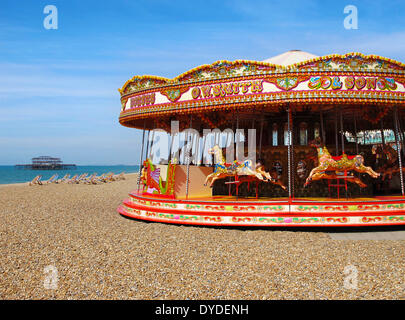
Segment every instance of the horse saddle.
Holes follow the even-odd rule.
[[[343,154],[339,156],[331,156],[333,160],[338,161],[342,159],[344,154]],[[349,156],[346,155],[347,159],[350,160],[354,159],[356,157],[355,155]]]

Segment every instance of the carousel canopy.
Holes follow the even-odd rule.
[[[180,126],[189,126],[193,114],[192,127],[224,127],[233,115],[243,113],[245,118],[251,118],[261,114],[278,112],[287,105],[293,105],[295,110],[305,110],[317,112],[321,109],[327,111],[336,106],[344,107],[352,114],[356,111],[361,118],[362,108],[376,109],[376,106],[405,106],[405,64],[391,59],[374,55],[364,55],[360,53],[334,54],[320,57],[300,50],[292,50],[263,61],[241,60],[229,61],[223,60],[191,69],[172,79],[151,75],[135,76],[127,81],[119,90],[121,97],[121,110],[119,121],[124,126],[149,129],[161,128],[167,131],[171,120],[180,120]]]
[[[276,56],[275,56],[262,61],[264,62],[279,65],[286,66],[305,61],[313,59],[319,57],[315,55],[310,53],[299,50],[291,50]]]

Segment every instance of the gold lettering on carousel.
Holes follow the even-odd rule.
[[[344,78],[344,84],[346,89],[351,90],[355,88],[360,91],[365,88],[368,90],[387,90],[392,91],[397,89],[397,85],[394,78],[390,78],[376,77],[362,77],[348,76]],[[328,76],[315,76],[311,77],[308,83],[308,88],[313,89],[323,89],[325,90],[331,88],[334,90],[340,90],[343,86],[339,76],[335,76],[332,78]]]
[[[221,86],[220,84],[218,85],[213,86],[213,95],[216,97],[220,95],[221,91]]]
[[[233,86],[233,92],[234,94],[238,94],[239,93],[239,89],[240,85],[239,83],[233,83],[232,88]]]
[[[339,77],[335,76],[332,81],[332,89],[335,90],[341,89],[343,85],[343,83],[341,82]]]
[[[355,79],[355,85],[358,90],[359,90],[363,89],[366,85],[366,81],[364,77],[359,77]]]
[[[151,105],[155,103],[155,93],[149,93],[151,94],[146,94],[137,96],[130,98],[130,106],[131,108],[136,107],[147,105]]]
[[[376,78],[368,78],[366,79],[367,85],[367,89],[375,89],[376,87]]]
[[[225,90],[225,93],[229,95],[233,94],[233,86],[232,86],[233,84],[231,83],[229,84],[224,84],[223,86]]]
[[[397,88],[397,84],[396,84],[394,79],[392,78],[385,78],[379,77],[376,82],[377,86],[380,90],[396,90]]]
[[[192,95],[193,99],[196,99],[200,96],[201,92],[200,88],[198,87],[194,87],[192,90]]]
[[[203,96],[204,98],[209,97],[211,97],[212,96],[211,91],[212,86],[203,86],[202,88],[201,86],[202,93],[203,91]]]
[[[244,82],[240,84],[241,88],[242,88],[242,92],[243,94],[247,93],[248,89],[248,87],[252,84],[249,82]]]
[[[386,86],[386,83],[384,78],[379,77],[376,82],[377,84],[377,86],[380,90],[384,90]]]
[[[332,84],[332,79],[328,76],[317,76],[319,77],[315,77],[311,78],[309,84],[308,82],[308,87],[311,89],[328,89]],[[334,79],[335,83],[337,81],[336,76]]]
[[[261,80],[255,80],[257,81],[252,81],[251,90],[253,92],[259,92],[263,91],[263,81]]]
[[[350,76],[348,77],[346,77],[345,82],[345,87],[348,89],[353,89],[354,87],[354,77]]]
[[[263,80],[252,80],[254,81],[234,82],[219,84],[215,84],[211,86],[207,86],[195,87],[192,90],[192,98],[194,99],[212,97],[220,97],[218,96],[224,97],[228,95],[232,95],[245,94],[249,92],[249,88],[251,93],[263,92]]]

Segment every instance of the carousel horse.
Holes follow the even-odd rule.
[[[287,190],[287,187],[281,182],[282,181],[276,178],[277,174],[275,171],[275,176],[271,175],[270,173],[265,171],[265,168],[261,161],[259,160],[256,165],[256,171],[260,173],[262,175],[268,180],[266,181],[272,182],[272,183],[280,186],[283,190]]]
[[[231,164],[227,164],[223,156],[221,148],[217,145],[209,149],[208,153],[214,155],[214,161],[215,163],[214,172],[208,175],[206,179],[204,184],[205,186],[210,182],[209,186],[212,187],[215,181],[229,176],[247,176],[254,177],[261,181],[267,182],[271,182],[280,185],[285,191],[286,187],[282,185],[282,183],[274,179],[269,173],[264,170],[264,166],[260,163],[253,168],[252,160],[248,159],[242,162],[235,161]],[[246,180],[244,177],[240,180]]]
[[[160,174],[160,168],[155,168],[151,160],[150,159],[146,159],[143,164],[140,177],[141,181],[144,185],[144,189],[150,190],[154,193],[165,195],[172,195],[174,191],[174,178],[175,168],[176,164],[173,164],[171,160],[168,165],[167,175],[166,182],[162,181],[162,178]]]
[[[312,169],[303,187],[309,186],[310,182],[322,179],[335,179],[340,177],[338,176],[346,171],[353,170],[362,173],[366,173],[374,178],[378,178],[380,174],[372,170],[371,167],[364,166],[364,159],[362,155],[347,156],[344,152],[341,156],[335,157],[331,156],[325,145],[324,147],[319,140],[315,140],[310,143],[311,146],[316,147],[318,155],[318,166]],[[350,176],[349,181],[358,184],[361,188],[366,186],[361,180],[354,176]],[[334,171],[334,174],[327,174],[326,171]]]
[[[390,179],[391,181],[393,174],[398,173],[401,171],[398,165],[395,165],[395,166],[386,170],[382,175],[382,181],[386,181],[385,180],[387,177],[389,181]],[[403,166],[402,171],[404,173],[405,173],[405,169]]]
[[[391,180],[393,175],[394,174],[399,172],[400,170],[399,168],[398,155],[395,149],[388,145],[384,145],[384,147],[383,148],[379,147],[373,147],[372,152],[378,156],[379,155],[384,154],[387,160],[387,161],[382,167],[377,170],[382,176],[382,181],[385,181],[385,179]],[[405,174],[405,168],[402,168],[402,170]]]

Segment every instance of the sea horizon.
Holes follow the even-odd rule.
[[[125,173],[135,173],[139,172],[139,165],[76,165],[76,169],[56,170],[34,170],[30,169],[18,168],[14,165],[0,165],[0,185],[4,184],[23,183],[31,181],[33,179],[38,175],[42,176],[41,180],[44,181],[57,174],[59,179],[68,174],[72,175],[79,174],[88,173],[88,175],[95,174],[100,175],[104,173],[113,172],[114,174]]]

